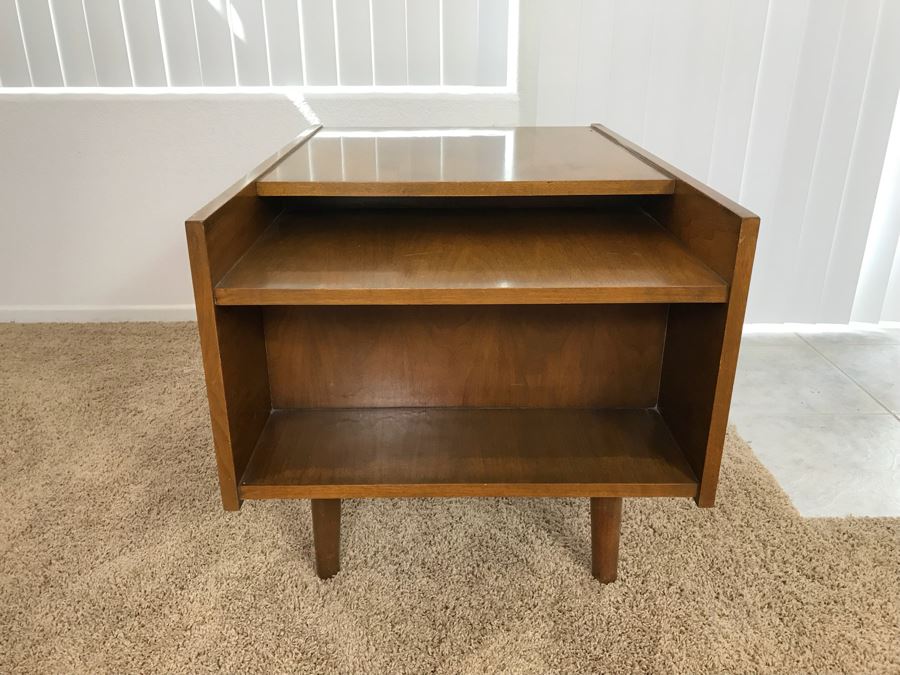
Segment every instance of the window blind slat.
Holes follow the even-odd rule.
[[[15,0],[0,0],[0,85],[7,87],[24,87],[32,85],[29,73],[24,45],[19,27],[19,20]]]
[[[577,94],[575,103],[575,119],[603,119],[602,111],[609,96],[611,65],[611,48],[615,26],[615,0],[596,0],[589,3],[583,3],[579,17],[578,39],[579,51],[577,62]]]
[[[511,32],[509,16],[518,17],[518,0],[1,0],[0,86],[348,86],[502,86],[507,84]]]
[[[506,82],[508,37],[508,28],[507,24],[509,11],[508,0],[481,0],[478,4],[478,70],[476,84],[486,86],[503,86]]]
[[[547,94],[542,96],[538,102],[537,113],[539,123],[544,124],[546,119],[552,119],[564,124],[571,124],[577,96],[577,81],[578,69],[572,66],[578,59],[578,39],[580,19],[580,0],[556,0],[553,10],[543,19],[542,27],[561,36],[558,46],[540,59],[538,66],[538,74],[540,86]]]
[[[306,85],[321,86],[338,85],[336,62],[334,18],[332,12],[333,4],[331,0],[302,0],[303,54],[306,65]]]
[[[407,64],[407,29],[405,0],[372,0],[372,31],[374,63],[374,84],[379,85],[404,85],[408,83]]]
[[[303,67],[300,40],[299,6],[297,0],[265,0],[265,15],[268,40],[268,47],[273,85],[303,85]]]
[[[164,47],[168,63],[170,86],[202,86],[202,81],[196,31],[191,3],[184,0],[157,0],[162,28]]]
[[[57,29],[57,40],[60,62],[67,86],[98,86],[84,12],[81,3],[68,0],[51,0],[51,5]]]
[[[195,18],[203,84],[207,86],[229,86],[236,85],[234,59],[230,30],[227,17],[227,6],[225,0],[192,0]]]
[[[478,0],[445,0],[442,4],[443,52],[443,85],[470,85],[478,81]]]
[[[747,2],[743,0],[732,0],[731,15],[714,127],[714,137],[710,163],[709,178],[711,186],[727,195],[739,195],[745,156],[768,11],[768,2]]]
[[[615,9],[615,29],[610,53],[611,71],[609,94],[606,103],[606,123],[617,132],[642,143],[644,108],[650,71],[650,50],[645,47],[653,42],[653,29],[656,4],[650,0],[618,0]]]
[[[846,321],[851,313],[856,282],[859,276],[887,142],[890,132],[893,104],[896,100],[896,81],[893,68],[883,66],[897,62],[877,57],[884,46],[897,39],[896,23],[879,20],[890,15],[891,10],[884,9],[884,2],[854,2],[848,4],[848,12],[853,11],[852,27],[842,44],[848,53],[846,62],[836,62],[838,77],[850,76],[864,82],[855,121],[852,148],[833,244],[822,291],[822,315],[825,321],[835,323]]]
[[[439,85],[441,80],[440,65],[440,0],[413,0],[406,3],[407,19],[406,37],[408,58],[408,84],[413,85],[421,85],[432,86]]]
[[[269,84],[268,50],[265,36],[266,30],[263,12],[262,0],[230,0],[229,14],[235,52],[238,84],[244,86],[265,86]]]
[[[132,86],[133,84],[127,48],[125,41],[122,17],[117,0],[84,0],[84,5],[92,50],[99,86]]]
[[[822,293],[827,287],[826,279],[840,253],[836,242],[842,214],[846,214],[848,181],[872,44],[878,13],[878,3],[871,0],[860,0],[847,7],[842,23],[820,135],[818,148],[801,229],[799,246],[804,254],[794,267],[798,279],[793,298],[795,314],[803,320],[825,320],[838,295]],[[759,287],[757,300],[769,303],[783,295],[783,284],[772,274]],[[766,255],[773,260],[771,251],[782,245],[771,233],[764,241],[761,231],[760,240],[767,244]],[[869,220],[856,220],[853,227],[858,227]],[[784,153],[785,143],[778,149]],[[766,217],[773,213],[769,208]]]
[[[870,141],[887,136],[883,169],[873,205],[871,228],[861,265],[859,282],[854,299],[851,320],[868,322],[885,321],[900,321],[900,191],[896,190],[900,182],[900,47],[900,3],[884,3],[882,8],[868,76],[869,81],[861,115],[861,126],[859,156],[868,153],[867,159],[872,163],[866,169],[870,176],[877,171],[879,148]]]
[[[33,80],[36,86],[60,86],[64,84],[49,5],[47,0],[29,0],[18,3],[23,37]]]
[[[159,21],[156,11],[155,3],[147,1],[143,2],[122,2],[123,17],[134,76],[135,86],[167,86],[167,81],[161,39],[159,29]]]
[[[803,255],[800,249],[801,226],[808,203],[809,190],[819,145],[824,112],[834,65],[834,46],[838,40],[846,4],[841,0],[817,0],[815,21],[808,21],[794,86],[782,154],[781,170],[774,190],[767,225],[779,233],[779,245],[771,247],[770,269],[775,270],[780,278],[791,278]],[[779,311],[784,311],[791,298],[789,292],[776,293],[774,288],[769,288],[774,301],[782,303]]]
[[[368,0],[341,0],[334,4],[336,13],[335,18],[337,25],[337,59],[339,71],[339,84],[346,86],[371,86],[373,82],[371,23]]]

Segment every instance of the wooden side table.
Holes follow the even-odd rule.
[[[311,499],[318,576],[327,578],[338,570],[341,498],[489,496],[590,498],[593,575],[603,582],[615,580],[623,497],[693,497],[701,507],[714,502],[759,218],[597,124],[591,127],[460,130],[308,130],[187,221],[186,227],[223,506],[236,511],[244,499]]]

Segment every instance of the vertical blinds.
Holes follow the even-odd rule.
[[[886,154],[900,87],[900,0],[543,0],[523,4],[522,45],[536,44],[533,65],[523,50],[522,123],[581,124],[600,121],[760,214],[762,221],[748,309],[750,322],[830,322],[900,320],[900,212],[896,166],[900,166],[900,149]]]
[[[510,32],[514,33],[516,0],[0,0],[0,86],[71,87],[117,86],[130,87],[203,86],[461,86],[510,87]]]

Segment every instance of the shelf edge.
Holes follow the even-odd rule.
[[[724,283],[720,286],[684,287],[663,287],[616,289],[554,288],[526,289],[331,289],[263,289],[219,287],[215,289],[216,305],[229,306],[359,305],[506,305],[529,304],[663,304],[684,303],[725,304],[728,296],[728,285]]]
[[[695,482],[642,484],[636,483],[611,484],[605,483],[495,483],[483,484],[447,483],[397,484],[303,485],[277,485],[241,484],[239,490],[241,498],[254,500],[336,498],[344,499],[359,498],[441,498],[464,497],[546,497],[569,498],[594,497],[675,497],[695,498],[699,484]]]
[[[613,181],[532,181],[452,182],[448,181],[387,183],[383,182],[321,182],[269,181],[256,183],[257,195],[267,197],[296,197],[317,196],[340,197],[382,197],[523,196],[566,196],[665,195],[674,193],[676,181],[672,179]]]

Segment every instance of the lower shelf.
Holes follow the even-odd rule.
[[[239,495],[245,499],[487,496],[608,497],[662,496],[694,497],[698,481],[656,409],[613,409],[366,408],[359,409],[273,410],[242,478]]]

